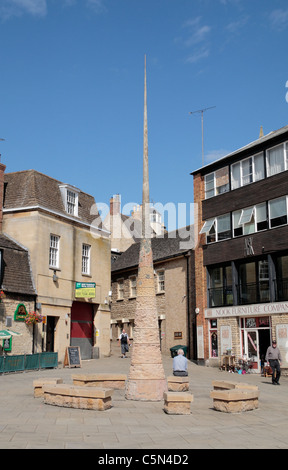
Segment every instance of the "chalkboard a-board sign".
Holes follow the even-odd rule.
[[[81,367],[81,361],[80,348],[77,346],[70,346],[66,348],[64,363],[64,368],[65,366],[74,367]]]

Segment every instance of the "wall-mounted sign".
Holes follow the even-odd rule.
[[[23,304],[18,304],[18,305],[14,313],[14,321],[25,321],[27,315],[27,311],[25,305]]]
[[[76,282],[75,289],[75,297],[78,298],[94,298],[96,295],[96,283],[90,282],[92,283],[86,283]]]
[[[219,318],[224,317],[243,316],[271,315],[275,314],[288,313],[288,302],[274,302],[276,303],[258,304],[244,305],[240,306],[224,307],[218,307],[207,309],[205,309],[205,318]]]
[[[250,256],[254,255],[254,251],[252,243],[253,241],[252,237],[249,237],[244,239],[244,256]]]
[[[3,346],[2,346],[4,350],[5,351],[7,352],[12,350],[12,336],[9,338],[7,338],[3,340]]]

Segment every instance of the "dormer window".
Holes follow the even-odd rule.
[[[66,213],[73,216],[78,217],[78,195],[80,191],[76,188],[72,186],[66,185],[61,185],[60,188],[61,194]]]

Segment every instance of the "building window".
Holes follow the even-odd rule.
[[[238,274],[239,274],[238,302],[240,305],[257,303],[264,302],[269,302],[270,300],[269,277],[268,260],[265,258],[259,261],[244,263],[239,266]]]
[[[132,276],[129,278],[130,284],[130,296],[131,298],[135,298],[137,294],[137,280],[136,276]]]
[[[209,268],[209,290],[208,288],[209,306],[210,308],[215,307],[233,305],[232,279],[232,269],[231,264],[227,266],[221,266],[217,267]]]
[[[219,241],[231,238],[231,223],[230,214],[226,214],[217,218],[211,219],[205,222],[200,232],[200,233],[206,233],[206,238],[207,244],[210,243]]]
[[[217,195],[222,194],[229,191],[229,170],[227,166],[205,176],[205,199],[207,199]]]
[[[118,291],[118,300],[123,300],[124,298],[124,281],[123,279],[119,279],[117,283]]]
[[[165,291],[165,274],[164,270],[162,270],[157,272],[157,292],[160,293]]]
[[[60,237],[56,235],[52,235],[51,233],[50,237],[50,241],[49,258],[49,266],[52,268],[59,268],[59,251]]]
[[[283,225],[287,224],[287,199],[286,197],[282,197],[277,199],[269,201],[269,220],[270,228],[272,228]]]
[[[233,236],[235,237],[243,235],[247,235],[256,232],[264,230],[268,228],[267,214],[267,210],[266,203],[262,203],[258,205],[251,207],[236,211],[232,213],[233,229]]]
[[[279,173],[288,169],[288,160],[287,147],[287,143],[284,144],[284,143],[277,146],[267,150],[267,176],[271,176],[275,174]]]
[[[281,301],[288,300],[288,255],[283,255],[276,258],[276,264],[275,262],[276,268],[276,299],[277,301]]]
[[[81,190],[79,190],[73,186],[65,185],[61,185],[60,188],[62,198],[65,210],[68,214],[73,216],[78,217],[78,195],[80,191]]]
[[[90,254],[91,246],[86,244],[83,244],[82,247],[82,274],[90,275]]]
[[[67,190],[67,213],[71,215],[75,215],[76,209],[76,193],[69,190]]]
[[[263,153],[258,153],[260,154],[255,155],[236,163],[231,166],[231,182],[232,190],[236,189],[240,187],[260,180],[264,178],[264,157]]]

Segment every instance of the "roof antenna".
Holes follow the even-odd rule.
[[[203,116],[204,112],[208,110],[217,107],[215,106],[211,107],[206,108],[191,112],[188,114],[192,114],[201,113],[202,131],[202,166],[204,166],[204,127]]]

